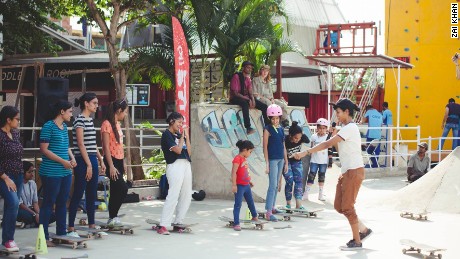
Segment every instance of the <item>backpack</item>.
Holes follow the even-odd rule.
[[[167,174],[163,174],[160,178],[159,187],[160,191],[160,195],[159,199],[163,200],[166,199],[167,195],[168,195],[169,185],[166,175]]]

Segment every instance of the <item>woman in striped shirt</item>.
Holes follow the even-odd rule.
[[[39,171],[40,178],[42,182],[43,200],[40,210],[39,222],[43,225],[48,247],[56,245],[49,239],[48,227],[53,208],[55,206],[56,226],[56,235],[66,235],[66,215],[67,211],[66,206],[66,202],[69,196],[70,188],[72,180],[72,168],[76,167],[76,162],[69,145],[67,126],[64,122],[69,122],[72,115],[72,104],[66,101],[58,101],[52,109],[52,119],[46,122],[43,126],[40,135],[40,150],[42,153],[42,161]]]
[[[75,236],[79,236],[74,230],[74,223],[78,206],[84,192],[86,193],[85,197],[86,201],[86,211],[88,218],[89,228],[95,228],[95,203],[97,195],[97,188],[99,171],[98,159],[101,165],[101,170],[105,173],[106,168],[103,162],[102,157],[97,148],[96,139],[96,132],[91,115],[97,111],[98,107],[98,100],[96,94],[92,93],[84,93],[79,99],[75,99],[75,107],[79,106],[82,112],[76,118],[73,123],[73,152],[75,156],[77,164],[74,170],[74,189],[71,201],[69,207],[69,219],[68,232]]]

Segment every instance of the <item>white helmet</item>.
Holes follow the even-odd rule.
[[[323,118],[319,118],[317,121],[317,125],[320,125],[328,127],[329,125],[329,124],[328,120]]]

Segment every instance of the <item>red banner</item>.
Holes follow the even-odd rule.
[[[181,113],[185,117],[184,124],[186,125],[190,125],[189,120],[189,84],[190,80],[189,61],[188,46],[184,34],[183,30],[180,23],[177,18],[173,17],[172,18],[173,37],[175,64],[175,74],[176,82],[175,86],[176,90],[176,99],[175,103],[176,107],[176,111]]]

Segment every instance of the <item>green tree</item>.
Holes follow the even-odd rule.
[[[0,1],[0,14],[3,15],[3,24],[0,23],[0,30],[3,34],[3,43],[0,47],[0,52],[3,48],[3,54],[8,55],[35,53],[46,53],[55,54],[63,48],[56,44],[52,38],[41,31],[36,27],[46,25],[56,30],[61,30],[63,29],[51,21],[48,17],[58,18],[67,11],[61,6],[56,6],[53,0],[8,0],[6,1]]]

